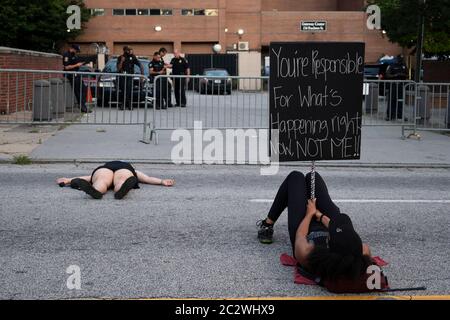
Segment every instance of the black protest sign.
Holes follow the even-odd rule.
[[[300,42],[296,43],[271,43],[270,50],[270,125],[272,130],[278,130],[278,140],[272,134],[270,148],[272,157],[278,155],[280,162],[291,161],[348,160],[360,159],[364,61],[365,43],[321,42]]]

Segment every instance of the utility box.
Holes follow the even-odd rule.
[[[73,109],[77,107],[77,101],[75,97],[71,81],[69,79],[65,78],[63,80],[62,78],[63,84],[63,90],[65,101],[65,110],[72,112],[72,108]]]
[[[379,84],[377,83],[369,83],[369,89],[368,94],[365,99],[366,103],[366,113],[372,115],[375,111],[375,113],[378,112],[379,100]]]
[[[429,120],[431,116],[430,111],[430,107],[427,100],[429,99],[430,92],[429,94],[430,89],[428,86],[424,85],[418,85],[417,94],[417,111],[416,118],[418,119],[425,120]]]
[[[38,80],[33,82],[33,121],[52,121],[52,108],[50,98],[50,82],[46,80]]]
[[[64,116],[66,104],[66,99],[64,91],[64,81],[60,78],[53,78],[49,80],[50,84],[50,97],[51,105],[53,108],[53,115],[55,118],[62,117]]]

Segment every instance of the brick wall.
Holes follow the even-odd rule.
[[[59,77],[62,75],[54,74],[39,74],[31,72],[12,72],[0,71],[0,114],[10,114],[19,111],[27,110],[32,100],[33,88],[33,80]],[[0,69],[20,69],[43,70],[62,70],[62,57],[59,55],[2,47],[0,47]]]
[[[424,82],[445,83],[450,83],[450,61],[423,61],[424,77]]]

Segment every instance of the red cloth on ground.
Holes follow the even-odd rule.
[[[304,277],[300,274],[297,267],[298,263],[295,258],[287,254],[282,254],[280,257],[280,261],[282,265],[286,266],[295,267],[294,270],[294,283],[304,285],[316,285],[318,284],[314,281]],[[382,267],[383,267],[389,264],[381,258],[379,257],[373,257],[372,259],[377,266]]]

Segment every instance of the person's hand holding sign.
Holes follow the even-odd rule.
[[[308,199],[307,210],[307,215],[313,217],[316,215],[317,211],[316,203],[316,199],[310,199],[309,201]]]

